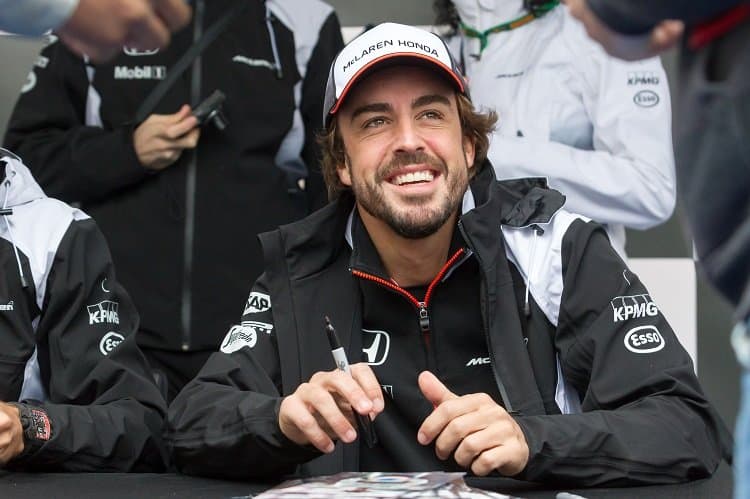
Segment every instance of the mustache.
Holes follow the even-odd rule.
[[[429,166],[438,171],[442,174],[446,174],[447,168],[444,162],[437,158],[423,151],[412,151],[408,152],[401,152],[394,154],[393,158],[385,165],[381,169],[378,176],[381,182],[393,175],[397,171],[405,166],[417,164],[424,164]]]

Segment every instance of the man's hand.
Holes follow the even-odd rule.
[[[0,402],[0,466],[4,466],[13,458],[18,455],[23,451],[24,447],[23,431],[20,419],[18,407],[2,402]]]
[[[453,453],[455,461],[461,466],[482,477],[495,470],[504,475],[513,476],[522,471],[528,462],[529,449],[521,429],[512,417],[487,394],[481,393],[458,396],[449,391],[431,372],[423,371],[418,378],[419,386],[423,394],[436,408],[425,420],[418,431],[418,442],[425,446],[434,440],[436,455],[442,460],[448,459]]]
[[[283,399],[279,412],[279,427],[287,438],[300,445],[311,444],[325,454],[334,451],[334,440],[339,439],[347,443],[354,441],[357,437],[352,409],[363,415],[374,418],[385,408],[381,388],[371,368],[365,362],[350,366],[352,376],[339,370],[315,373],[308,382],[300,385],[294,393]]]
[[[652,57],[676,45],[680,39],[684,30],[684,23],[676,20],[665,20],[655,26],[650,32],[643,35],[635,36],[623,35],[614,31],[601,21],[598,17],[587,5],[585,0],[564,0],[571,14],[582,22],[589,36],[601,44],[606,51],[612,56],[631,61]]]
[[[161,115],[155,114],[151,115],[140,125],[136,129],[133,136],[135,152],[142,166],[152,170],[162,170],[177,161],[184,149],[191,149],[196,147],[200,134],[197,120],[191,113],[190,106],[184,105],[177,113],[169,115]]]
[[[184,0],[80,0],[71,17],[55,32],[75,52],[89,56],[93,61],[101,62],[110,58],[125,46],[143,50],[164,48],[170,42],[170,33],[184,27],[190,21],[191,9]]]

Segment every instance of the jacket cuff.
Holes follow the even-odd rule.
[[[51,440],[53,432],[52,424],[49,416],[46,411],[42,406],[40,402],[30,400],[18,403],[14,402],[9,404],[16,407],[19,411],[19,416],[23,430],[23,435],[24,447],[23,451],[12,459],[12,464],[22,464],[27,461],[33,456],[46,444]]]

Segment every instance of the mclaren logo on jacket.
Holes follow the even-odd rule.
[[[610,302],[613,310],[613,321],[615,323],[635,318],[654,317],[659,313],[658,309],[648,294],[640,294],[642,295],[620,296],[616,297]]]
[[[220,349],[223,353],[230,354],[246,346],[251,349],[256,345],[259,333],[270,334],[273,328],[271,324],[253,321],[243,321],[241,324],[232,326],[222,342]]]
[[[267,311],[271,308],[271,304],[270,295],[258,292],[252,292],[249,297],[243,312],[243,316],[252,313],[259,313]]]

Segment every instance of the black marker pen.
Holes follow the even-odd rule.
[[[341,346],[335,331],[328,317],[324,316],[325,328],[334,360],[338,369],[350,375],[351,375],[349,363],[344,348]],[[357,422],[358,430],[359,434],[363,439],[368,448],[372,448],[377,442],[377,438],[372,423],[369,416],[360,414],[353,409]]]

